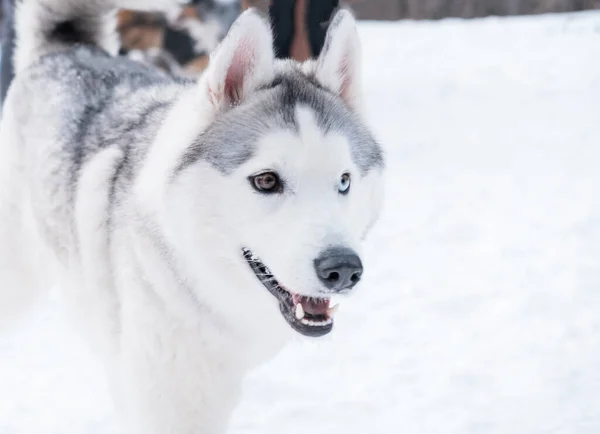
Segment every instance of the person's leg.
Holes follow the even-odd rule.
[[[306,25],[310,42],[310,46],[313,57],[317,57],[320,53],[323,47],[328,26],[328,24],[334,12],[339,7],[339,0],[308,0],[308,9],[306,12]]]
[[[298,61],[303,61],[309,58],[318,56],[322,49],[328,25],[332,15],[339,5],[339,0],[272,0],[268,10],[275,35],[275,46],[277,57],[282,58],[290,57]]]
[[[274,32],[274,45],[276,56],[279,58],[286,58],[290,57],[290,50],[294,34],[294,0],[272,0],[269,6],[269,16]]]
[[[312,57],[311,46],[310,48],[309,37],[307,22],[309,4],[315,2],[308,0],[295,0],[295,4],[293,20],[294,26],[293,38],[290,49],[290,57],[299,62],[302,62]]]
[[[14,15],[14,0],[3,0],[5,25],[5,30],[2,51],[2,60],[0,68],[0,108],[1,108],[9,86],[14,74],[13,67],[13,48],[15,40]]]

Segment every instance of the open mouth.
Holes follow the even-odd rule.
[[[292,292],[282,286],[263,262],[248,249],[243,247],[243,255],[259,280],[267,289],[279,302],[280,310],[283,316],[293,329],[305,336],[314,337],[320,337],[330,332],[333,327],[333,318],[338,306],[330,306],[330,298],[310,297],[300,295]]]

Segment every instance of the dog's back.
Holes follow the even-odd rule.
[[[148,143],[171,103],[187,83],[125,58],[112,56],[116,48],[112,26],[114,5],[107,1],[28,0],[18,5],[16,16],[17,45],[14,59],[16,74],[5,101],[0,131],[0,175],[2,179],[0,194],[0,291],[0,322],[10,321],[44,289],[53,283],[57,267],[67,266],[79,244],[75,222],[77,212],[91,212],[88,221],[101,225],[98,206],[108,206],[124,177],[131,175],[130,167],[145,149],[143,145],[136,154],[135,147]],[[76,197],[84,166],[96,153],[109,148],[115,151],[110,179],[97,187],[96,204],[77,205]],[[94,220],[94,211],[100,220]]]

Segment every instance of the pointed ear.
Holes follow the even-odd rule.
[[[356,22],[350,11],[341,9],[334,15],[329,26],[323,48],[317,60],[316,71],[316,78],[323,85],[338,95],[353,109],[357,111],[362,110],[362,89],[360,73],[361,51]]]
[[[271,29],[267,21],[252,9],[248,9],[237,19],[224,39],[211,55],[210,63],[203,77],[209,99],[216,110],[225,110],[242,102],[259,86],[272,81],[274,74],[274,53]]]

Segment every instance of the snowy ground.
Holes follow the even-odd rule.
[[[359,295],[343,305],[333,338],[292,344],[277,359],[248,378],[244,399],[232,422],[232,434],[522,434],[595,434],[600,432],[600,153],[600,13],[548,17],[428,23],[364,24],[361,29],[365,47],[365,82],[373,122],[389,153],[389,188],[385,214],[371,239],[367,259],[368,278]],[[60,317],[60,304],[55,299],[42,306],[12,334],[0,337],[0,434],[67,434],[116,433],[113,413],[98,365]]]

